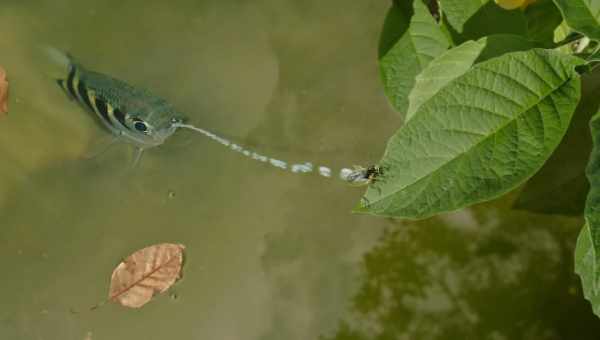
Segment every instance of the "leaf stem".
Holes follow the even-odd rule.
[[[600,57],[600,55],[597,55],[600,50],[600,43],[598,43],[594,50],[591,52],[587,59],[589,62],[598,61]]]

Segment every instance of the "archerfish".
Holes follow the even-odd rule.
[[[316,166],[311,162],[295,163],[288,162],[258,153],[242,145],[234,143],[229,140],[202,128],[189,124],[184,123],[184,116],[178,113],[167,101],[154,95],[148,91],[136,88],[122,81],[103,74],[88,70],[79,64],[75,62],[73,58],[55,49],[48,49],[49,55],[66,69],[64,77],[56,79],[56,83],[65,91],[67,95],[81,104],[85,109],[96,114],[97,118],[113,135],[134,145],[137,151],[134,164],[138,161],[144,149],[160,145],[179,128],[185,128],[201,134],[221,144],[229,149],[240,153],[247,157],[293,173],[307,173],[316,172],[321,176],[328,178],[333,177],[331,168],[322,165]],[[381,177],[382,172],[377,166],[365,167],[356,166],[351,169],[343,167],[339,172],[338,178],[351,185],[365,185],[373,183],[375,179]]]
[[[118,139],[132,144],[136,147],[135,164],[145,149],[161,145],[177,130],[177,125],[183,122],[184,116],[177,112],[172,105],[165,100],[144,89],[140,89],[130,85],[123,81],[104,74],[88,70],[78,63],[70,56],[54,49],[48,49],[50,56],[57,62],[62,63],[67,73],[64,77],[55,80],[68,96],[77,101],[84,108],[97,116],[98,120]]]

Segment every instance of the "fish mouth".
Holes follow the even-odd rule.
[[[170,126],[162,130],[158,131],[157,132],[157,142],[160,144],[164,143],[169,137],[175,133],[178,128],[179,127],[175,125],[181,123],[172,123]]]
[[[189,121],[188,117],[183,116],[181,117],[175,117],[171,118],[171,123],[172,127],[174,125],[181,124],[185,124]]]

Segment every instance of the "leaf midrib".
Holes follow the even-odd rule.
[[[174,260],[179,258],[178,256],[174,256],[166,262],[144,275],[138,280],[137,280],[114,295],[109,298],[110,301],[114,300],[120,296],[124,294],[141,283],[141,282],[150,277],[155,273],[169,264]]]

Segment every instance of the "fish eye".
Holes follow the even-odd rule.
[[[135,120],[134,124],[134,128],[138,131],[145,133],[149,132],[148,131],[148,126],[144,121],[137,119],[139,120]]]

